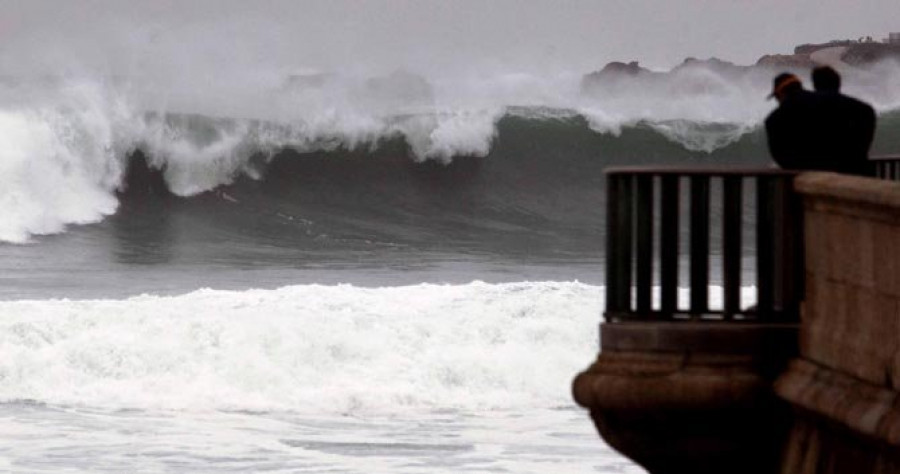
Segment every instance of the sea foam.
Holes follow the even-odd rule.
[[[108,103],[95,84],[72,84],[55,91],[52,97],[43,96],[27,104],[18,103],[6,108],[0,107],[0,208],[4,215],[0,228],[0,241],[26,242],[32,234],[46,234],[60,232],[67,224],[96,222],[116,210],[117,202],[112,193],[120,181],[122,170],[121,150],[116,149],[116,129],[123,121],[116,103]]]
[[[50,403],[127,408],[281,410],[316,413],[389,413],[441,409],[485,410],[508,408],[570,406],[569,385],[572,377],[590,361],[597,348],[596,328],[602,302],[601,288],[574,282],[488,284],[478,282],[462,285],[421,285],[381,288],[309,285],[238,292],[203,290],[175,297],[143,296],[122,300],[0,302],[0,401],[31,400]]]
[[[527,282],[492,284],[477,281],[459,285],[420,284],[409,286],[370,288],[347,285],[296,285],[273,290],[217,291],[207,289],[172,297],[144,295],[122,300],[60,300],[0,302],[0,402],[31,401],[53,404],[148,409],[202,410],[285,410],[306,413],[353,414],[389,414],[442,410],[478,411],[572,406],[569,385],[576,374],[587,367],[599,349],[597,329],[604,305],[604,288],[577,282]],[[722,287],[710,288],[710,307],[722,308]],[[755,287],[743,287],[742,306],[755,304]],[[688,305],[689,289],[679,290],[680,306]]]

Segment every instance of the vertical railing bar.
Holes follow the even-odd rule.
[[[636,278],[636,307],[638,313],[649,313],[652,308],[653,244],[653,204],[654,190],[653,175],[647,174],[636,177]]]
[[[786,206],[785,181],[782,177],[773,182],[773,212],[770,216],[774,226],[772,239],[774,248],[772,264],[773,317],[785,310],[786,295],[785,291],[788,287],[786,280],[789,255],[789,246],[786,240],[788,232],[786,218],[787,204]]]
[[[755,212],[755,266],[755,282],[757,286],[756,307],[747,314],[768,322],[781,315],[792,320],[798,316],[799,302],[803,297],[802,214],[801,201],[793,190],[793,174],[762,172],[737,173],[726,170],[711,169],[696,171],[614,171],[607,175],[606,271],[607,275],[607,322],[649,318],[682,319],[686,314],[693,318],[716,314],[729,321],[749,310],[742,308],[741,285],[749,283],[743,270],[746,265],[744,243],[744,212]],[[717,220],[721,204],[721,215],[721,245],[723,298],[721,307],[709,305],[711,277],[718,280],[718,255],[715,263],[717,274],[711,276],[713,247],[719,248],[718,242],[710,242],[713,213]],[[900,174],[900,166],[893,162],[876,163],[878,173],[886,176]],[[745,190],[745,178],[755,181],[755,211],[745,205],[753,192]],[[678,282],[688,285],[689,306],[679,305]],[[687,202],[682,202],[681,181],[689,181]],[[686,234],[681,236],[682,219],[687,219]],[[660,286],[659,294],[653,289],[657,281]]]
[[[756,231],[757,251],[757,311],[761,319],[770,318],[774,305],[773,285],[773,267],[774,253],[773,242],[774,234],[773,217],[774,213],[773,198],[773,179],[766,176],[760,176],[756,178],[757,186],[757,205],[756,214],[757,227]]]
[[[709,258],[709,209],[710,179],[708,175],[695,175],[690,178],[691,187],[690,258],[690,312],[695,316],[708,312]]]
[[[618,259],[616,279],[620,284],[614,296],[617,308],[621,310],[630,312],[632,308],[631,299],[632,269],[633,227],[633,217],[634,211],[633,207],[634,179],[632,175],[625,175],[620,178],[618,189],[619,195],[617,201],[617,225],[619,234],[617,241],[616,251]]]
[[[606,240],[606,311],[608,315],[624,311],[626,309],[621,307],[617,297],[624,282],[617,280],[620,275],[619,268],[621,257],[618,253],[619,243],[621,236],[619,229],[618,204],[620,197],[620,183],[622,178],[618,175],[610,174],[607,178]]]
[[[743,201],[742,188],[742,176],[728,176],[723,179],[723,197],[722,247],[723,265],[724,309],[725,317],[729,318],[740,312],[741,266],[741,258],[742,250],[741,245]]]
[[[680,204],[679,177],[675,175],[665,175],[661,179],[660,270],[660,282],[661,312],[671,314],[678,310],[677,292],[678,288],[679,257],[678,253],[680,232],[679,222]]]
[[[803,242],[802,202],[793,189],[793,178],[781,178],[779,183],[781,202],[781,219],[782,231],[779,239],[784,247],[783,256],[780,260],[782,265],[780,283],[782,287],[781,292],[781,308],[784,315],[799,315],[799,303],[803,298],[804,273]]]

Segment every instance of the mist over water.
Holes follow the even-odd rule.
[[[630,8],[596,8],[594,2],[394,2],[290,1],[0,2],[0,364],[1,469],[25,472],[60,470],[173,471],[240,470],[386,472],[459,471],[564,472],[640,472],[600,443],[586,416],[570,401],[569,380],[597,353],[596,328],[603,307],[602,255],[605,196],[603,168],[629,164],[768,165],[762,119],[776,104],[766,100],[775,70],[696,62],[682,64],[684,44],[655,30],[666,26],[647,20],[651,10],[687,33],[734,24],[735,15],[706,25],[689,14],[698,4],[633,1]],[[874,153],[896,153],[900,128],[900,65],[889,61],[844,73],[845,91],[873,103],[881,115]],[[654,71],[591,77],[609,61],[646,60]],[[734,39],[735,59],[746,63],[749,47]],[[636,54],[654,43],[654,54]]]
[[[710,153],[725,149],[756,129],[773,105],[765,100],[772,71],[754,70],[735,76],[700,65],[681,68],[660,78],[622,76],[586,85],[582,74],[568,73],[548,76],[511,72],[484,75],[462,70],[436,77],[400,70],[381,75],[369,75],[338,70],[312,73],[227,69],[184,73],[173,71],[158,81],[151,75],[104,76],[95,71],[39,77],[29,76],[10,77],[0,84],[4,174],[0,203],[10,217],[0,228],[0,240],[25,243],[29,236],[61,232],[66,225],[95,222],[116,211],[115,190],[122,189],[128,154],[140,149],[154,168],[164,170],[168,188],[179,196],[191,196],[232,182],[240,176],[255,177],[253,163],[266,162],[284,148],[301,153],[376,149],[386,140],[401,139],[407,144],[410,160],[448,163],[456,157],[488,157],[498,141],[498,122],[508,115],[548,122],[582,117],[595,133],[617,137],[630,128],[647,127],[688,151]],[[891,112],[900,102],[897,64],[883,64],[846,76],[847,91],[873,102],[881,112]],[[200,76],[208,80],[203,84],[195,83]]]
[[[487,9],[461,9],[438,3],[425,7],[331,2],[270,2],[251,8],[239,3],[195,2],[185,5],[168,1],[125,6],[116,2],[8,5],[0,59],[0,132],[4,173],[0,174],[0,208],[9,218],[0,225],[0,241],[24,243],[33,235],[60,233],[67,225],[96,222],[115,212],[129,153],[141,149],[154,169],[164,169],[168,188],[179,196],[192,196],[255,174],[256,167],[284,149],[306,152],[376,149],[384,140],[403,139],[413,160],[447,163],[455,157],[488,157],[499,138],[497,124],[504,116],[517,115],[540,121],[582,116],[596,133],[619,136],[625,128],[647,127],[689,151],[711,153],[728,147],[756,129],[773,104],[765,100],[775,69],[720,69],[699,63],[680,67],[665,75],[622,75],[585,83],[585,75],[602,67],[604,59],[630,60],[619,42],[599,42],[593,37],[569,44],[547,12],[557,9],[539,3],[521,11],[521,21],[537,29],[518,39],[495,16],[514,5],[500,1]],[[883,113],[900,107],[899,65],[890,62],[846,74],[846,91],[870,101]],[[584,4],[563,13],[572,28],[582,28]],[[535,50],[533,39],[546,35],[548,48]]]

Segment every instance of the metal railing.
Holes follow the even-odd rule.
[[[611,322],[640,320],[673,321],[681,320],[795,322],[799,320],[799,302],[802,298],[802,209],[791,185],[795,172],[774,169],[621,167],[607,169],[606,321]],[[710,305],[710,289],[721,282],[721,305]],[[710,271],[713,258],[719,264],[720,279]],[[742,301],[742,291],[756,292],[747,301]],[[755,267],[755,272],[741,272],[744,264]]]
[[[872,156],[869,159],[873,166],[874,170],[874,176],[881,179],[900,181],[900,154],[895,155],[886,155]]]

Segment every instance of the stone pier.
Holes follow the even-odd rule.
[[[574,400],[588,409],[598,431],[608,444],[654,473],[781,473],[785,474],[900,473],[900,183],[826,173],[804,173],[794,180],[794,190],[803,200],[805,279],[800,325],[729,321],[614,321],[601,324],[601,352],[596,361],[573,381]]]
[[[800,335],[800,355],[776,381],[775,386],[778,395],[794,407],[794,425],[786,448],[782,472],[791,474],[900,473],[900,183],[820,173],[797,177],[795,187],[804,197],[806,228],[806,292]]]
[[[774,472],[789,425],[789,406],[775,396],[771,384],[789,358],[796,353],[796,325],[779,325],[672,322],[668,323],[614,323],[601,325],[602,351],[595,363],[574,381],[573,390],[576,401],[588,409],[599,432],[608,444],[653,473],[750,473]]]

